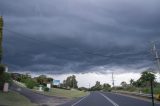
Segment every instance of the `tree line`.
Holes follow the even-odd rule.
[[[143,73],[142,71],[140,78],[137,80],[135,80],[131,79],[128,85],[125,81],[122,81],[121,83],[121,87],[116,87],[117,91],[118,90],[132,91],[130,92],[134,91],[140,91],[144,93],[148,93],[152,92],[150,90],[151,85],[151,81],[152,81],[154,89],[154,93],[160,93],[160,83],[156,81],[156,77],[155,73],[154,73],[150,71],[145,71]]]

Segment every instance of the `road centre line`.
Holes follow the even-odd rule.
[[[81,99],[70,106],[75,106],[76,105],[89,96],[90,94],[86,96]]]
[[[102,93],[100,93],[103,97],[113,104],[115,106],[120,106],[108,97]]]

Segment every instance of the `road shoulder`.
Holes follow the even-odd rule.
[[[114,94],[128,97],[140,100],[148,102],[152,102],[151,99],[147,98],[134,95],[127,94],[121,93],[115,92],[117,93],[113,92],[109,92],[110,93]],[[155,100],[156,105],[157,104],[160,104],[160,101]],[[105,93],[106,93],[106,92],[102,92]],[[108,92],[107,92],[107,93],[108,93]]]

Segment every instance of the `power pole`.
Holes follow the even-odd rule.
[[[155,60],[160,74],[160,60],[157,48],[156,49],[156,45],[154,41],[153,43],[152,47],[153,45],[152,52],[152,53],[154,57],[154,62]],[[152,102],[152,106],[154,106],[154,96],[153,93],[154,95],[153,84],[154,81],[152,77],[151,79],[151,90]]]
[[[73,84],[73,90],[74,88],[74,78],[72,76]]]
[[[0,65],[2,62],[2,44],[3,32],[3,18],[4,17],[0,16]]]
[[[152,106],[156,105],[154,103],[154,96],[153,83],[153,79],[151,77],[151,83],[150,81],[151,87],[151,92],[152,102]]]
[[[114,88],[114,72],[112,72],[112,85]]]
[[[160,73],[160,59],[156,46],[156,45],[153,41],[153,45],[152,52],[154,56],[154,60],[155,60],[159,71]]]

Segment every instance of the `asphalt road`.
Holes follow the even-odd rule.
[[[39,105],[40,106],[56,106],[62,104],[63,104],[69,101],[68,99],[60,97],[48,96],[37,93],[34,92],[26,88],[23,88],[18,86],[14,84],[12,84],[12,87],[11,85],[10,90],[15,91],[26,97],[33,103],[35,103]]]
[[[37,93],[31,91],[31,90],[17,86],[15,84],[10,87],[11,90],[18,92],[22,95],[23,95],[28,98],[31,102],[38,104],[41,106],[152,106],[151,102],[149,102],[142,100],[137,99],[126,96],[121,95],[117,94],[110,93],[98,92],[91,92],[88,96],[84,97],[68,102],[70,100],[64,99],[66,98],[57,97],[47,96]],[[155,104],[155,106],[160,106],[160,104]]]
[[[95,92],[91,92],[90,95],[87,96],[76,100],[70,102],[62,105],[58,105],[61,106],[152,106],[151,102],[149,102],[142,100],[137,99],[129,97],[116,94],[110,93]],[[155,104],[155,106],[160,106],[160,104]]]

